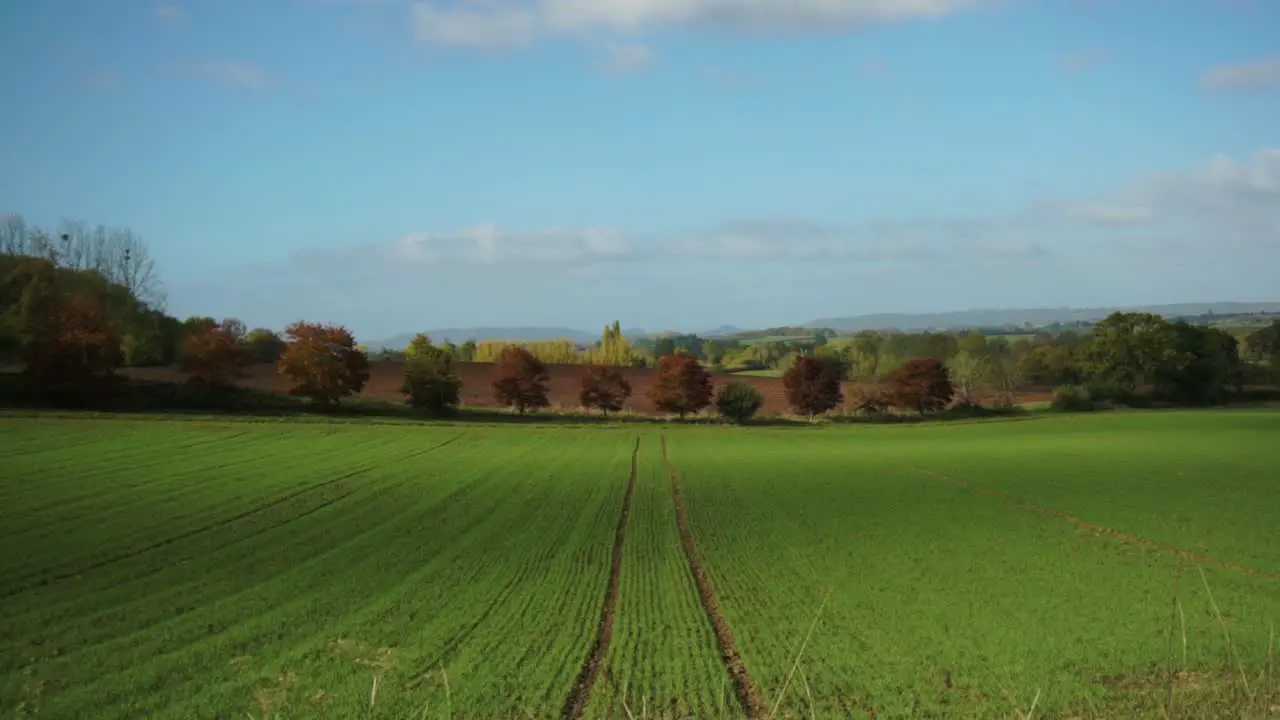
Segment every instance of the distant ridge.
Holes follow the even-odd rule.
[[[565,328],[535,327],[489,327],[432,329],[424,331],[435,343],[451,342],[457,344],[473,341],[477,342],[491,341],[532,342],[554,340],[570,340],[576,343],[594,343],[600,341],[602,331],[590,332]],[[416,333],[404,333],[385,340],[364,343],[371,349],[403,350],[407,347]],[[644,329],[631,328],[623,331],[625,337],[632,338],[645,337]]]
[[[1280,302],[1215,302],[1136,306],[1122,306],[1087,308],[981,309],[935,313],[882,313],[820,319],[802,324],[807,328],[828,328],[845,333],[863,330],[899,330],[903,331],[950,330],[977,327],[1020,326],[1028,322],[1036,326],[1045,324],[1097,321],[1118,310],[1150,312],[1170,317],[1199,315],[1209,313],[1224,315],[1255,313],[1280,313]],[[425,332],[437,343],[451,342],[459,344],[469,341],[527,341],[570,340],[576,343],[590,344],[599,341],[601,333],[564,328],[535,327],[486,327],[434,329]],[[385,340],[365,343],[371,349],[404,350],[415,333],[405,333]],[[624,336],[633,340],[683,334],[674,330],[648,332],[639,328],[623,328]],[[704,338],[721,337],[743,333],[751,330],[730,325],[724,325],[697,334]]]
[[[1122,306],[1087,308],[985,309],[935,313],[889,313],[860,315],[820,319],[805,323],[803,327],[818,328],[830,328],[839,332],[893,329],[905,331],[940,330],[979,327],[998,327],[1028,323],[1035,325],[1101,320],[1114,311],[1134,311],[1156,313],[1167,317],[1197,315],[1211,313],[1225,315],[1262,312],[1271,313],[1280,312],[1280,302],[1218,302],[1136,306]]]

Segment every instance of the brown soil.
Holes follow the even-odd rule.
[[[722,660],[733,681],[737,697],[749,720],[762,720],[769,715],[764,699],[740,656],[730,626],[720,611],[717,598],[697,554],[686,516],[676,468],[669,458],[666,437],[662,436],[661,443],[663,457],[670,475],[677,524],[683,547],[703,606],[715,633]]]
[[[609,580],[603,603],[600,622],[596,639],[562,711],[562,717],[568,720],[576,720],[582,716],[593,686],[606,659],[610,645],[619,590],[625,539],[631,501],[637,477],[637,456],[641,441],[638,437],[632,454],[630,476],[619,519],[614,542]]]
[[[1148,539],[1136,536],[1111,528],[1093,523],[1056,509],[1036,504],[979,484],[925,469],[917,469],[923,474],[991,496],[1001,499],[1037,513],[1067,521],[1082,529],[1108,536],[1126,543],[1138,545],[1159,551],[1170,553],[1199,564],[1210,565],[1243,573],[1252,576],[1280,582],[1280,574],[1273,573],[1233,563]]]
[[[377,361],[371,363],[370,378],[360,398],[397,402],[402,402],[403,363],[396,361]],[[461,399],[463,404],[469,406],[491,407],[495,404],[490,390],[494,366],[487,363],[460,363],[459,374],[462,382]],[[739,376],[726,373],[711,373],[717,388],[732,380],[748,383],[760,391],[764,399],[761,415],[775,415],[789,412],[781,378]],[[549,365],[550,383],[550,397],[553,407],[578,407],[582,365]],[[633,392],[625,409],[642,414],[657,414],[656,410],[647,395],[654,382],[654,368],[617,368],[631,385]],[[249,366],[241,384],[251,389],[268,392],[287,393],[290,385],[269,363]],[[180,382],[186,379],[185,375],[173,368],[127,368],[123,372],[127,377],[153,381]],[[1018,403],[1044,402],[1051,399],[1053,393],[1040,389],[1018,393]],[[858,392],[875,388],[865,384],[845,382],[843,388],[846,400]]]

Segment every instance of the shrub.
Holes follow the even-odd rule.
[[[411,406],[437,416],[449,414],[457,410],[460,400],[461,381],[455,369],[452,355],[439,348],[431,348],[407,359],[405,363],[404,380],[402,391],[406,396],[405,402]]]
[[[717,409],[725,418],[740,424],[749,421],[760,409],[763,405],[763,397],[755,387],[747,383],[739,381],[733,381],[722,387],[717,394],[715,403]]]
[[[850,406],[855,412],[872,416],[884,414],[891,408],[892,403],[883,393],[877,390],[861,390],[850,397]]]
[[[1055,389],[1051,403],[1051,409],[1062,412],[1082,412],[1096,409],[1094,401],[1088,389],[1077,385],[1065,385]]]
[[[1121,382],[1110,380],[1091,383],[1086,388],[1089,396],[1096,405],[1134,407],[1142,407],[1150,404],[1147,399],[1130,387]]]

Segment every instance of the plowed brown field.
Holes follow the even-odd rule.
[[[371,363],[370,378],[360,398],[398,402],[404,399],[400,391],[403,377],[403,362],[379,361]],[[462,363],[459,367],[462,384],[462,403],[471,406],[494,406],[490,388],[494,366],[487,363]],[[788,412],[782,380],[778,378],[738,376],[727,373],[712,373],[716,388],[734,379],[745,382],[757,388],[764,397],[763,415],[774,415]],[[551,402],[558,407],[577,407],[582,365],[549,365]],[[643,414],[653,414],[656,410],[647,395],[653,383],[654,370],[650,368],[618,368],[632,386],[633,394],[626,409]],[[290,386],[275,370],[274,366],[264,364],[247,367],[247,376],[241,381],[244,386],[260,391],[286,393]],[[181,382],[186,376],[171,368],[130,368],[124,371],[129,377],[154,381]],[[1051,399],[1051,392],[1037,390],[1020,393],[1017,398],[1020,403],[1042,402]],[[870,386],[845,381],[844,390],[847,399],[856,391]]]

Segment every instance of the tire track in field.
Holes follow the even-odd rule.
[[[317,484],[280,496],[273,500],[212,523],[195,528],[146,546],[105,558],[75,570],[55,574],[1,593],[0,600],[4,600],[30,590],[58,583],[80,575],[135,558],[142,555],[171,545],[194,536],[217,529],[283,504],[300,496],[329,488],[339,483],[367,473],[387,463],[374,463]],[[459,434],[439,444],[418,450],[391,461],[398,462],[411,459],[445,447],[462,438],[465,434]],[[344,495],[331,499],[311,512],[338,501],[353,493],[354,489]]]
[[[679,473],[669,457],[666,436],[661,437],[662,453],[670,478],[677,525],[681,540],[701,602],[714,630],[722,661],[733,682],[737,697],[749,720],[764,720],[769,714],[764,699],[740,655],[727,619],[721,613],[717,597],[695,549],[693,538],[686,516],[679,480]]]
[[[563,720],[577,720],[584,712],[592,689],[606,661],[611,641],[620,586],[626,532],[629,519],[631,502],[637,479],[637,463],[640,440],[638,436],[632,453],[630,474],[613,545],[609,580],[602,606],[600,621],[596,638],[562,710]]]
[[[1280,574],[1273,573],[1223,560],[1157,541],[1141,537],[1088,521],[1060,510],[1032,502],[974,482],[954,477],[924,468],[913,468],[919,473],[1005,501],[1045,516],[1063,520],[1078,527],[1111,537],[1122,542],[1172,554],[1195,563],[1232,570],[1251,576],[1280,582]]]

